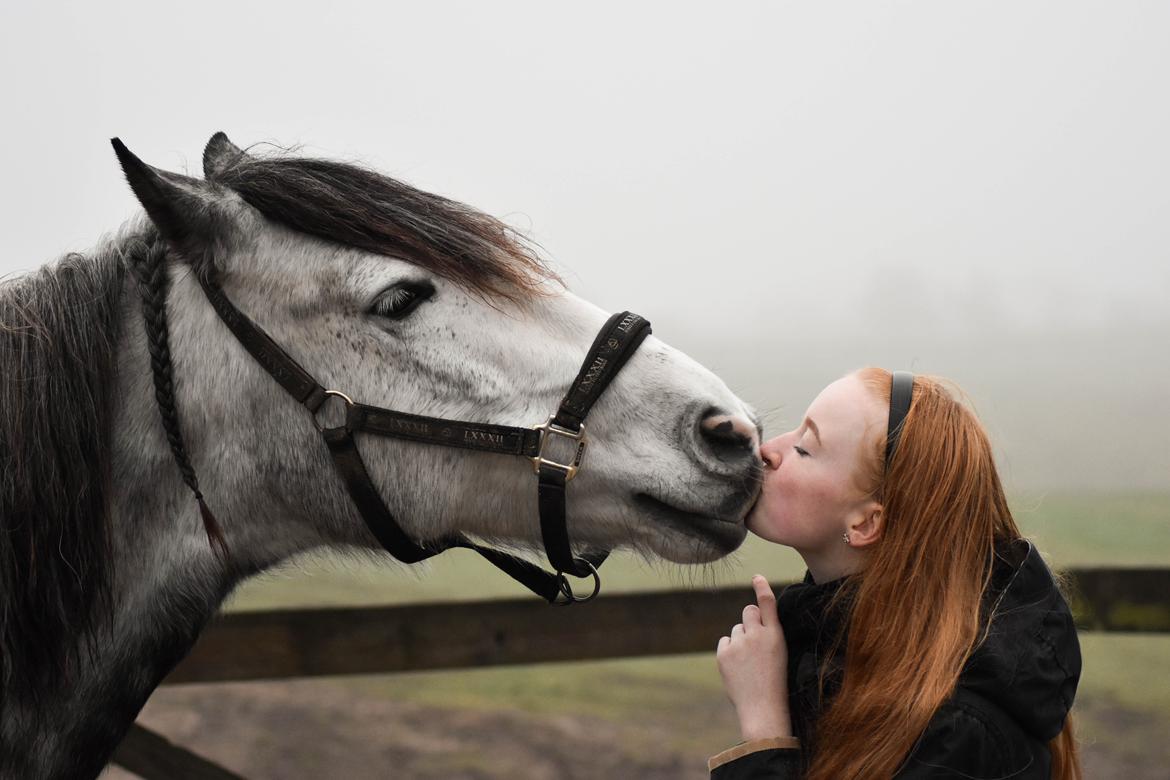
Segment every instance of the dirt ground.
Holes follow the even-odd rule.
[[[634,729],[599,719],[508,711],[494,712],[448,709],[362,696],[326,680],[291,683],[231,684],[164,689],[154,695],[138,722],[246,777],[297,780],[316,778],[447,778],[452,780],[496,778],[645,778],[652,780],[706,776],[704,749],[690,755],[654,747],[670,738],[650,726]],[[103,775],[103,780],[120,780],[134,776],[112,768]]]
[[[596,717],[536,714],[513,710],[450,709],[371,696],[331,680],[255,683],[165,688],[156,692],[138,722],[250,779],[295,780],[326,778],[404,778],[466,780],[505,778],[591,780],[598,778],[643,778],[647,780],[681,780],[706,778],[705,757],[723,748],[651,723],[628,725]],[[1087,702],[1082,709],[1092,720],[1096,734],[1083,748],[1087,779],[1166,780],[1170,775],[1164,751],[1142,751],[1142,730],[1149,731],[1150,745],[1164,741],[1163,728],[1132,712]],[[727,718],[726,703],[714,700],[694,706],[687,716],[693,735],[701,735],[705,725]],[[102,780],[128,780],[135,776],[114,767],[103,773]],[[1128,738],[1115,740],[1102,731],[1115,729]]]

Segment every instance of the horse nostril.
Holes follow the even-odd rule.
[[[743,416],[729,414],[722,409],[711,407],[700,417],[699,432],[704,443],[719,458],[725,460],[739,460],[749,456],[754,456],[758,447],[758,433],[756,425]]]

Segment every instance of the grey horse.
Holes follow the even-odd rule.
[[[203,179],[145,167],[128,177],[146,209],[86,253],[74,253],[0,286],[0,777],[87,778],[99,773],[158,682],[186,655],[227,594],[244,579],[293,555],[314,548],[380,549],[348,497],[308,412],[285,394],[226,329],[202,292],[196,275],[213,271],[228,295],[319,380],[363,402],[423,415],[520,426],[544,422],[570,383],[607,313],[568,292],[527,241],[489,215],[352,163],[242,150],[218,132],[205,149]],[[589,465],[570,486],[568,528],[575,545],[629,549],[681,563],[713,561],[738,547],[759,484],[758,425],[752,410],[704,367],[652,336],[643,343],[591,414]],[[420,542],[458,531],[499,546],[539,549],[540,533],[532,469],[515,458],[371,437],[360,446],[380,495],[409,535]],[[193,487],[213,511],[201,516]]]

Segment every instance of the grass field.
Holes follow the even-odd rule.
[[[635,751],[646,737],[641,728],[651,720],[681,749],[698,744],[709,745],[712,751],[737,740],[729,707],[724,702],[712,654],[341,679],[335,683],[370,696],[462,709],[586,715],[627,726],[628,750]],[[1084,670],[1079,692],[1080,734],[1088,754],[1109,754],[1110,764],[1170,762],[1170,750],[1159,736],[1170,732],[1170,635],[1082,634]],[[519,587],[468,552],[448,552],[421,574],[369,561],[314,557],[251,581],[235,595],[228,608],[235,610],[294,606],[418,602],[523,596]],[[1059,495],[1018,497],[1012,504],[1018,522],[1056,568],[1097,565],[1170,565],[1170,494],[1081,496]],[[746,583],[753,572],[765,573],[774,582],[795,579],[804,572],[800,558],[789,550],[762,543],[753,537],[733,559],[699,569],[648,563],[619,555],[606,564],[605,591],[694,588]],[[728,614],[728,627],[739,618]]]

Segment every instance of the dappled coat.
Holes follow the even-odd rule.
[[[988,606],[998,601],[989,634],[965,665],[955,692],[938,710],[896,777],[900,780],[927,778],[1002,778],[1050,780],[1051,758],[1047,743],[1059,734],[1073,701],[1081,669],[1080,649],[1070,610],[1036,548],[1024,539],[1000,550],[985,601]],[[832,750],[832,746],[816,744],[816,721],[824,706],[840,687],[841,649],[830,663],[823,700],[818,694],[818,670],[840,626],[841,609],[825,610],[843,580],[817,585],[806,575],[804,582],[786,588],[777,603],[788,646],[790,703],[795,739],[759,740],[738,745],[710,759],[712,780],[794,780],[803,776],[813,748]]]

